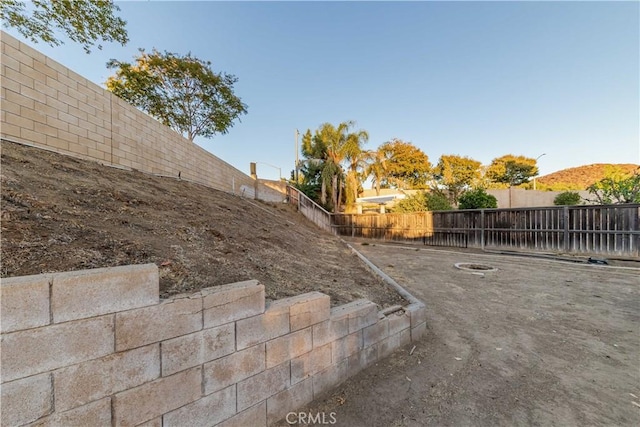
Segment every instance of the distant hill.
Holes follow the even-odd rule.
[[[583,190],[594,183],[602,179],[613,169],[619,170],[624,173],[632,174],[640,165],[634,164],[591,164],[577,167],[564,169],[544,176],[538,177],[536,180],[539,189],[560,191],[565,190]]]

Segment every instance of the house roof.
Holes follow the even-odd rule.
[[[397,195],[402,194],[401,190],[395,189],[386,188],[382,188],[379,195],[382,196]],[[367,197],[378,196],[375,189],[364,189],[362,193],[362,197]]]
[[[397,199],[401,199],[405,198],[405,194],[393,194],[389,195],[374,196],[366,197],[361,197],[356,199],[356,202],[361,203],[378,203],[382,204],[390,202]]]

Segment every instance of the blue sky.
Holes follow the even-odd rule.
[[[371,149],[394,137],[416,144],[436,163],[441,154],[467,155],[487,164],[494,158],[508,153],[533,157],[546,153],[539,161],[541,175],[565,168],[594,163],[640,163],[640,2],[164,2],[118,2],[130,36],[128,46],[108,44],[88,55],[72,41],[54,49],[42,43],[30,45],[101,86],[111,73],[104,65],[111,58],[130,61],[140,48],[188,53],[212,62],[214,70],[237,75],[236,92],[249,107],[249,113],[226,134],[196,143],[247,173],[252,160],[280,167],[286,178],[294,166],[295,130],[315,129],[323,122],[357,121],[357,128],[369,131]],[[277,169],[258,163],[259,177],[278,178]]]

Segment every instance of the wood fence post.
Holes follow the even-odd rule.
[[[357,221],[358,216],[357,215],[351,215],[350,219],[351,225],[351,235],[353,239],[355,236],[355,224]]]
[[[485,210],[481,209],[480,225],[481,231],[481,249],[484,250],[485,246]]]
[[[569,207],[564,205],[563,209],[564,231],[563,235],[564,245],[563,244],[565,252],[569,252],[570,247],[569,242]]]

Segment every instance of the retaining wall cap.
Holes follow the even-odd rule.
[[[30,275],[24,276],[8,277],[0,278],[0,287],[9,286],[15,286],[19,285],[23,283],[29,283],[38,282],[42,280],[51,282],[53,275],[56,273],[43,273],[45,274]]]
[[[249,288],[253,287],[260,286],[260,281],[254,279],[250,280],[221,285],[204,288],[194,294],[200,294],[203,296],[205,296],[217,293],[223,292],[234,289],[240,289]]]
[[[290,297],[288,297],[272,301],[268,304],[268,308],[274,308],[294,305],[294,304],[318,298],[323,298],[328,296],[322,292],[314,291],[302,294]]]
[[[78,277],[94,275],[101,274],[105,272],[118,272],[122,271],[123,273],[149,269],[153,270],[158,271],[158,267],[153,263],[149,263],[145,264],[135,264],[120,266],[106,267],[90,269],[78,270],[70,271],[66,272],[50,273],[54,280],[62,276],[69,276]]]

